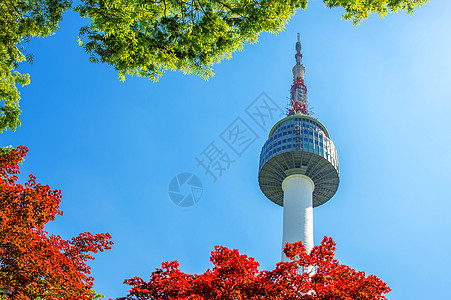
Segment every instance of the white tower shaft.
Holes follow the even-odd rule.
[[[297,174],[288,176],[282,183],[282,189],[284,193],[283,208],[283,243],[282,248],[284,248],[286,243],[290,243],[302,241],[308,253],[314,247],[313,234],[313,197],[314,183],[310,178],[304,175]],[[285,255],[282,249],[282,261],[290,261]]]

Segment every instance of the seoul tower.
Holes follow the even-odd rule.
[[[308,252],[314,247],[313,234],[313,208],[323,204],[329,200],[336,192],[339,184],[339,177],[338,158],[336,149],[325,126],[315,118],[310,116],[307,99],[307,89],[304,82],[305,69],[301,62],[302,58],[300,38],[298,33],[295,58],[297,62],[293,68],[293,82],[290,92],[290,101],[287,116],[275,124],[270,131],[268,139],[263,146],[260,157],[259,171],[258,178],[260,187],[265,196],[275,203],[283,207],[283,238],[282,249],[287,242],[302,241]],[[288,261],[282,251],[282,261]]]

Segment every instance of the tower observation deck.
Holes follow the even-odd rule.
[[[283,246],[288,242],[302,241],[308,252],[313,248],[313,208],[327,202],[337,191],[339,183],[339,171],[337,151],[325,126],[316,119],[310,116],[307,99],[307,91],[304,81],[305,69],[301,62],[302,57],[299,35],[296,45],[296,64],[293,69],[293,84],[290,91],[290,100],[288,116],[276,123],[272,128],[261,152],[258,178],[260,187],[265,196],[275,203],[283,207]],[[283,253],[281,259],[286,260]]]

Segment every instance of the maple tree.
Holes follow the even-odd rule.
[[[36,182],[36,177],[30,174],[27,182],[23,185],[18,183],[19,165],[28,151],[26,147],[18,146],[0,156],[0,298],[7,299],[90,299],[97,297],[95,292],[91,290],[93,285],[93,278],[89,276],[91,268],[85,263],[89,259],[95,259],[91,254],[111,248],[112,243],[109,233],[93,234],[87,232],[81,233],[70,240],[65,240],[57,235],[50,235],[44,229],[44,225],[50,221],[54,220],[56,215],[62,215],[59,206],[61,199],[61,192],[57,190],[51,190],[48,185],[42,185]]]
[[[279,262],[273,271],[258,271],[259,263],[252,258],[241,254],[236,249],[232,250],[221,246],[216,246],[210,259],[214,266],[213,270],[208,269],[205,273],[198,275],[187,274],[180,271],[178,261],[166,262],[152,274],[148,283],[138,277],[123,281],[132,287],[126,297],[118,298],[118,300],[151,299],[234,299],[301,299],[305,300],[316,299],[330,300],[373,299],[387,299],[383,295],[391,290],[382,280],[372,275],[366,276],[364,272],[358,272],[348,266],[340,264],[334,257],[335,243],[331,238],[325,237],[320,245],[314,247],[308,254],[301,242],[289,244],[285,247],[284,252],[291,261],[287,262]],[[311,272],[299,272],[302,268]]]

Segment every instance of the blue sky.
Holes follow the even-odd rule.
[[[201,273],[211,266],[208,257],[216,244],[236,248],[260,261],[262,269],[272,269],[280,258],[282,231],[282,208],[265,198],[259,188],[257,178],[259,154],[270,128],[259,128],[244,111],[263,92],[281,107],[285,106],[292,79],[291,69],[294,64],[296,33],[301,33],[308,98],[316,117],[327,127],[338,151],[341,181],[338,191],[330,201],[314,210],[315,243],[319,243],[324,235],[333,237],[337,244],[337,257],[341,262],[379,277],[393,289],[388,299],[445,299],[449,294],[451,207],[449,192],[451,161],[450,154],[451,100],[451,1],[436,0],[424,6],[412,17],[402,13],[389,15],[383,19],[374,16],[357,26],[340,19],[343,10],[325,8],[320,1],[310,1],[307,11],[298,11],[284,31],[278,35],[262,34],[258,44],[246,45],[245,49],[215,67],[215,76],[208,81],[170,71],[157,84],[142,78],[127,78],[125,83],[119,82],[117,74],[110,66],[89,64],[87,54],[77,44],[78,29],[87,22],[72,13],[65,14],[60,30],[52,37],[31,41],[28,51],[35,54],[33,65],[21,65],[21,70],[31,74],[31,85],[21,89],[22,126],[15,131],[0,135],[2,145],[25,145],[30,149],[22,168],[22,175],[33,173],[41,182],[62,190],[64,216],[46,226],[48,231],[69,238],[83,231],[111,233],[115,244],[112,250],[99,254],[91,265],[97,291],[113,298],[125,295],[128,288],[122,281],[135,275],[145,278],[163,261],[178,260],[184,272]],[[182,208],[170,202],[167,186],[173,177],[182,172],[194,173],[203,183],[203,193],[199,202],[192,207]],[[220,134],[239,116],[259,137],[239,156],[234,154],[220,138]],[[226,152],[235,162],[214,182],[195,161],[212,141]]]

